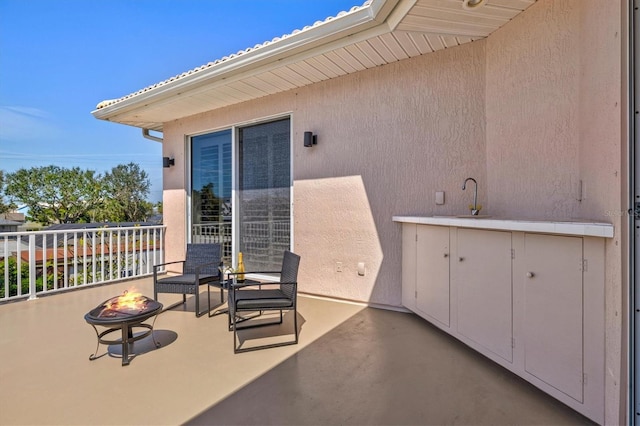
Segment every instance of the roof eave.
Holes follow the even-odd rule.
[[[117,122],[120,115],[144,108],[172,97],[223,81],[227,81],[240,74],[245,75],[270,64],[275,64],[287,58],[306,51],[320,49],[324,46],[330,50],[333,43],[341,39],[382,26],[384,31],[390,31],[389,26],[398,21],[392,14],[398,3],[415,3],[415,0],[372,0],[369,4],[351,12],[324,22],[320,25],[310,27],[281,39],[226,59],[221,63],[175,79],[112,104],[92,111],[93,117],[103,120]],[[160,130],[163,123],[149,123],[145,128]],[[401,10],[408,10],[404,6]],[[121,122],[123,124],[134,124]]]

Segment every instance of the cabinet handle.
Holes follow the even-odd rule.
[[[461,262],[464,261],[465,258],[463,257],[459,257],[459,261]]]
[[[528,278],[532,278],[536,275],[532,272],[527,272],[526,275]]]
[[[448,253],[445,253],[444,256],[444,258],[448,258],[449,254],[448,256]]]

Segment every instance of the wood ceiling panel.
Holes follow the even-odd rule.
[[[284,91],[289,90],[296,87],[294,85],[276,74],[272,72],[268,72],[261,75],[261,78],[272,85],[277,87],[278,91]]]
[[[307,85],[314,82],[302,74],[297,72],[293,68],[289,67],[282,67],[272,71],[272,72],[285,79],[291,82],[299,87]]]
[[[256,87],[249,84],[244,81],[240,80],[229,84],[229,86],[238,91],[244,93],[248,94],[250,96],[254,96],[261,97],[267,95],[267,93],[261,90]]]
[[[383,65],[387,63],[385,60],[368,41],[364,41],[356,44],[357,46],[370,61],[374,65],[371,67],[376,66]]]
[[[468,22],[459,22],[453,24],[447,21],[428,17],[408,16],[397,26],[397,30],[436,33],[442,34],[486,37],[497,28],[497,27]]]
[[[424,53],[419,49],[410,33],[399,31],[393,33],[395,38],[400,44],[409,57],[413,57],[418,56]]]
[[[349,57],[345,58],[336,51],[329,52],[324,55],[327,59],[334,63],[347,73],[352,73],[364,69],[361,64],[350,55],[343,49],[338,49],[344,55]]]
[[[378,54],[383,60],[385,64],[390,63],[397,61],[397,59],[383,41],[379,37],[375,37],[368,41],[370,45]]]
[[[262,79],[261,76],[251,76],[244,79],[246,83],[263,91],[267,93],[274,93],[279,90],[277,87]]]
[[[327,76],[309,64],[304,61],[300,61],[289,65],[289,67],[300,74],[304,75],[310,80],[314,82],[322,81],[328,79],[328,76]]]
[[[434,51],[443,50],[446,46],[443,41],[441,37],[442,36],[430,34],[425,36],[428,42],[431,46],[433,50]]]
[[[397,60],[407,59],[409,56],[405,50],[403,49],[401,45],[392,33],[388,33],[382,35],[378,37],[384,44],[389,50]]]
[[[356,45],[345,46],[347,47],[343,48],[351,55],[366,68],[371,68],[376,66],[376,63],[369,58],[360,48],[360,44]]]
[[[237,90],[227,85],[223,86],[217,87],[216,94],[217,96],[224,97],[229,100],[233,103],[242,102],[252,98],[247,94]]]
[[[446,48],[449,48],[454,47],[459,45],[457,38],[458,37],[448,35],[444,35],[440,37],[444,44]]]
[[[361,71],[367,69],[366,65],[362,63],[361,59],[365,56],[358,50],[356,46],[351,45],[343,48],[336,49],[332,53],[339,57],[350,65],[354,69],[357,71]],[[358,56],[354,55],[352,51],[357,51]]]
[[[422,33],[408,32],[400,32],[408,38],[412,40],[413,43],[416,47],[420,54],[424,54],[433,52],[434,50],[427,40],[426,36]]]
[[[344,71],[339,69],[337,66],[321,56],[316,56],[318,57],[308,58],[305,62],[320,71],[329,78],[333,78],[344,74]]]

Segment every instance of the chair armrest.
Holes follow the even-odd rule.
[[[169,264],[183,263],[186,261],[184,260],[179,260],[181,261],[176,261],[168,262],[160,264],[153,265],[154,271],[157,271],[157,267],[158,268],[162,266],[171,265]]]
[[[262,287],[263,286],[270,286],[281,285],[297,287],[297,282],[252,282],[248,283],[244,282],[242,283],[229,283],[229,289],[233,290],[240,289],[244,287],[258,286]]]
[[[229,276],[236,275],[256,274],[281,274],[282,271],[247,271],[243,272],[225,272],[225,275]]]

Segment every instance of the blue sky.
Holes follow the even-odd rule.
[[[364,0],[21,0],[0,0],[0,169],[10,173],[18,169],[51,165],[89,169],[102,173],[119,164],[136,162],[149,174],[152,184],[150,199],[158,202],[162,196],[161,144],[143,138],[139,129],[95,119],[90,113],[101,100],[118,98],[191,69],[263,42],[363,4]]]

